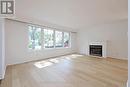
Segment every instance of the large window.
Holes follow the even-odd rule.
[[[68,32],[64,32],[55,30],[48,28],[50,29],[46,28],[42,29],[42,28],[35,26],[28,26],[29,32],[29,43],[28,48],[31,49],[36,50],[40,50],[42,48],[66,48],[70,47],[70,33]],[[42,47],[43,46],[45,47]]]
[[[55,31],[55,47],[63,47],[63,32],[59,31]]]
[[[69,42],[70,44],[69,40],[70,42],[70,34],[68,32],[64,32],[64,47],[69,47],[70,46]]]
[[[44,48],[54,48],[54,30],[46,29],[44,29]]]
[[[32,26],[29,26],[29,47],[28,45],[29,49],[34,49],[38,50],[41,49],[41,28]]]

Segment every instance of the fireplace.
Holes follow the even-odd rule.
[[[102,57],[103,53],[102,50],[103,52],[102,48],[102,45],[89,45],[89,55]]]

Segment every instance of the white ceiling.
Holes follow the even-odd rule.
[[[44,21],[58,25],[63,26],[64,26],[75,29],[87,29],[87,27],[95,24],[102,23],[108,21],[110,21],[126,19],[128,18],[128,1],[126,0],[15,0],[16,2],[16,16],[24,18],[29,18],[35,20]]]

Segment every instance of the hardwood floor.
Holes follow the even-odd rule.
[[[56,58],[39,61],[32,62],[16,65],[8,66],[7,69],[5,78],[1,83],[1,87],[126,87],[127,77],[128,77],[127,73],[128,73],[127,65],[127,61],[123,60],[119,60],[110,58],[104,59],[96,58],[92,57],[84,56],[73,54],[74,55],[69,55]]]

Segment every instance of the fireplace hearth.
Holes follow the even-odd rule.
[[[102,52],[103,54],[102,49],[102,45],[89,45],[89,55],[102,57]]]

